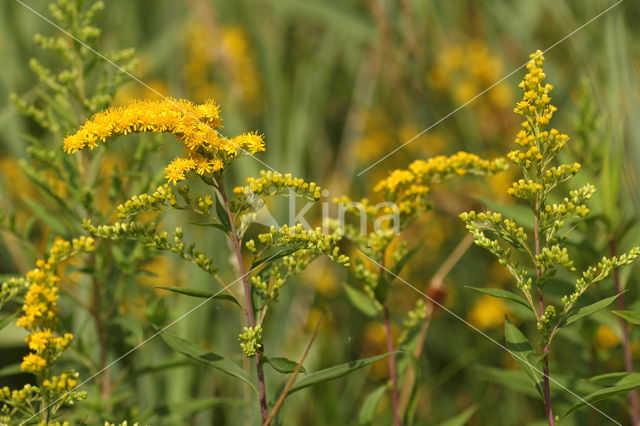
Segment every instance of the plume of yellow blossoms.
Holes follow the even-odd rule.
[[[551,102],[550,92],[554,89],[552,85],[545,82],[546,76],[542,67],[544,62],[543,53],[539,50],[530,55],[531,60],[526,65],[527,73],[519,85],[523,92],[523,99],[516,104],[514,112],[526,118],[522,125],[523,129],[518,133],[515,142],[523,148],[509,153],[508,157],[517,165],[523,168],[524,178],[514,182],[508,193],[515,197],[527,200],[538,199],[543,200],[547,193],[559,183],[565,181],[577,173],[580,168],[578,163],[564,164],[554,167],[548,166],[558,152],[563,148],[569,139],[568,135],[560,133],[556,128],[545,130],[557,109]]]
[[[226,138],[218,132],[222,127],[222,120],[219,113],[219,106],[212,101],[196,104],[186,100],[169,98],[161,101],[135,101],[125,107],[113,107],[94,115],[79,129],[73,134],[67,136],[64,141],[64,151],[71,154],[85,148],[95,149],[99,142],[104,142],[113,137],[135,133],[147,132],[158,133],[173,133],[184,144],[186,156],[176,158],[165,169],[165,177],[174,184],[185,179],[192,172],[198,175],[205,175],[222,170],[232,161],[239,156],[247,154],[251,155],[264,150],[264,142],[262,136],[256,133],[245,133],[232,138]]]
[[[31,352],[24,357],[21,366],[22,370],[43,377],[51,365],[68,346],[73,338],[72,333],[66,333],[60,337],[53,332],[58,320],[57,314],[59,310],[57,303],[59,297],[58,290],[58,284],[60,279],[57,274],[57,269],[61,262],[80,252],[88,252],[94,250],[94,239],[89,237],[82,237],[71,241],[60,239],[55,242],[46,259],[41,259],[36,262],[36,268],[28,272],[26,276],[28,287],[23,308],[23,315],[16,321],[18,326],[27,329],[30,333],[25,339]],[[71,384],[75,385],[74,379],[70,378]]]
[[[501,158],[493,160],[485,160],[476,155],[464,152],[459,152],[451,156],[437,156],[426,160],[417,160],[410,164],[408,169],[401,169],[393,171],[388,177],[377,184],[374,190],[383,194],[387,200],[396,203],[401,212],[409,214],[425,210],[427,202],[426,195],[429,191],[431,185],[451,178],[469,173],[479,175],[492,174],[506,169],[506,162]]]

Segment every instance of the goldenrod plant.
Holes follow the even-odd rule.
[[[263,367],[268,364],[282,374],[297,373],[302,367],[287,358],[268,355],[262,338],[266,315],[278,298],[279,293],[288,278],[304,270],[310,262],[323,254],[342,265],[349,265],[349,258],[340,252],[338,244],[343,235],[337,232],[324,234],[321,228],[307,229],[301,224],[271,226],[268,232],[259,233],[257,239],[245,240],[245,233],[266,198],[281,195],[317,201],[321,195],[321,188],[313,182],[270,171],[262,172],[260,178],[248,178],[245,186],[236,187],[229,194],[224,181],[225,173],[234,160],[243,156],[250,156],[264,150],[263,137],[257,133],[246,133],[229,139],[220,133],[222,119],[219,114],[219,108],[212,100],[198,105],[185,100],[168,99],[161,101],[142,101],[96,114],[74,133],[65,138],[65,151],[71,154],[88,147],[92,149],[116,136],[140,132],[173,133],[184,146],[185,156],[174,159],[164,170],[168,182],[152,193],[137,195],[116,207],[121,221],[108,225],[95,225],[86,220],[84,227],[91,235],[104,239],[139,241],[158,250],[168,250],[193,263],[210,275],[212,283],[217,282],[223,287],[207,296],[207,300],[219,297],[223,292],[245,312],[246,324],[238,336],[241,350],[247,358],[255,358],[256,384],[236,365],[219,354],[213,354],[167,331],[161,330],[163,339],[175,350],[199,362],[207,364],[241,380],[257,393],[262,422],[269,423],[279,405],[270,407]],[[185,242],[183,228],[176,228],[170,233],[158,229],[155,223],[136,220],[141,214],[172,209],[191,211],[203,219],[198,226],[215,228],[226,236],[240,278],[229,284],[222,284],[217,274],[217,258],[195,248],[195,242]],[[284,397],[296,390],[334,378],[321,370],[286,389]],[[194,177],[206,184],[206,192],[198,193],[182,182]],[[357,369],[379,358],[360,361],[341,373]],[[242,282],[242,294],[238,296],[231,287],[237,280]],[[242,251],[244,244],[254,260],[247,265]],[[182,294],[190,294],[188,289],[173,287],[165,289]]]
[[[339,424],[430,426],[549,424],[549,417],[565,426],[638,423],[639,263],[610,270],[631,260],[640,241],[639,191],[640,131],[637,2],[604,0],[538,2],[310,1],[191,0],[184,2],[73,0],[0,0],[0,425],[240,425]],[[521,93],[512,79],[528,60],[529,46],[544,46],[548,62],[527,71],[526,98],[518,107],[529,127],[512,110]],[[467,219],[478,241],[500,256],[476,246],[458,215],[470,210]],[[553,75],[556,90],[547,89],[544,74]],[[571,140],[550,128],[571,129]],[[508,147],[519,129],[518,146]]]
[[[535,386],[544,402],[545,418],[551,426],[560,420],[553,410],[551,390],[550,362],[552,341],[563,328],[610,305],[621,294],[619,293],[581,308],[578,302],[583,294],[608,277],[615,269],[632,263],[640,254],[640,247],[634,247],[627,253],[605,258],[574,275],[574,287],[557,302],[550,300],[548,293],[559,268],[571,272],[578,271],[569,252],[567,243],[572,223],[590,214],[587,202],[595,192],[595,187],[589,183],[571,191],[561,199],[553,191],[572,178],[580,169],[580,163],[555,165],[554,161],[569,140],[568,136],[548,126],[557,108],[551,104],[550,92],[553,88],[546,80],[546,74],[543,68],[544,56],[540,50],[530,55],[525,77],[519,85],[523,92],[523,99],[518,102],[514,111],[525,119],[515,141],[522,149],[511,151],[507,156],[522,170],[522,177],[507,190],[510,195],[527,202],[531,210],[532,224],[520,224],[500,213],[489,211],[467,212],[460,215],[476,244],[490,251],[512,275],[521,296],[506,290],[495,291],[483,290],[491,295],[515,301],[528,308],[536,322],[537,334],[536,345],[532,345],[523,333],[508,320],[505,324],[505,338],[510,351]],[[632,376],[624,375],[618,378],[621,385]],[[527,232],[524,226],[531,226],[532,233]]]
[[[3,204],[2,230],[20,242],[14,258],[35,256],[57,236],[70,240],[84,233],[82,220],[105,220],[117,212],[108,204],[127,200],[127,190],[145,190],[156,185],[160,178],[148,177],[145,167],[151,155],[160,146],[154,141],[145,140],[131,151],[127,161],[103,154],[91,159],[85,155],[72,158],[61,149],[60,141],[89,116],[107,107],[113,100],[116,92],[135,65],[133,49],[104,51],[104,60],[97,61],[96,53],[102,44],[100,39],[101,31],[95,24],[105,4],[99,1],[89,4],[76,0],[61,0],[49,4],[49,11],[60,32],[53,36],[35,35],[34,39],[47,61],[31,58],[29,65],[39,83],[20,95],[12,94],[11,99],[16,108],[35,125],[31,135],[26,137],[28,158],[20,163],[21,172],[27,177],[25,187],[16,188],[14,203]],[[90,255],[81,259],[82,265],[73,265],[80,274],[67,281],[60,293],[68,295],[79,309],[71,313],[68,319],[78,325],[89,321],[93,326],[93,333],[78,335],[72,349],[89,371],[105,369],[110,361],[128,349],[121,340],[115,348],[112,331],[119,328],[124,333],[130,333],[131,317],[125,313],[125,300],[139,297],[146,298],[154,292],[141,286],[128,286],[131,281],[139,281],[143,273],[140,266],[150,261],[148,250],[140,242],[127,245],[98,244]],[[88,409],[101,418],[110,415],[113,392],[112,372],[107,371],[96,380],[100,393],[91,397]],[[7,296],[15,296],[23,279],[15,278],[4,281],[0,301]],[[143,179],[125,180],[124,176],[139,176]],[[20,275],[21,270],[10,270],[11,274]],[[92,403],[101,399],[106,403]]]
[[[61,416],[60,410],[86,398],[86,392],[75,389],[78,383],[78,373],[73,369],[55,373],[54,363],[70,345],[75,335],[68,332],[59,334],[59,308],[57,304],[59,297],[59,285],[65,264],[69,259],[82,253],[89,253],[95,250],[94,239],[90,237],[82,237],[69,241],[60,239],[55,241],[46,258],[38,260],[35,268],[28,272],[25,278],[15,280],[24,291],[24,303],[21,316],[17,319],[17,325],[27,330],[30,334],[25,338],[30,352],[24,356],[20,367],[22,371],[33,374],[36,378],[36,385],[27,384],[20,389],[11,389],[6,386],[0,388],[0,400],[3,404],[0,410],[0,421],[6,424],[24,424],[35,419],[46,425],[63,424],[55,420]]]
[[[506,159],[485,160],[473,154],[460,152],[451,156],[439,156],[424,160],[416,160],[406,169],[394,170],[374,187],[374,191],[380,194],[384,201],[376,204],[365,198],[356,203],[345,196],[337,199],[341,220],[336,226],[344,226],[345,236],[358,248],[354,256],[353,276],[361,285],[361,289],[347,285],[346,292],[355,306],[368,316],[376,318],[384,324],[388,352],[393,354],[388,358],[390,383],[373,392],[361,415],[362,422],[371,422],[382,395],[380,389],[388,389],[390,395],[393,425],[403,425],[403,417],[408,406],[409,393],[401,396],[399,387],[410,364],[416,362],[408,353],[413,353],[413,347],[418,344],[415,338],[419,327],[426,316],[425,298],[420,297],[412,310],[408,312],[402,323],[402,332],[396,342],[392,332],[392,321],[388,299],[392,284],[412,257],[419,251],[420,246],[410,247],[399,236],[418,216],[432,209],[429,193],[433,186],[448,180],[468,174],[477,175],[490,175],[506,170]],[[400,372],[396,352],[399,348],[405,353]],[[415,398],[413,383],[408,392]],[[347,214],[356,221],[343,221]]]

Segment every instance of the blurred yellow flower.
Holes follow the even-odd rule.
[[[596,347],[601,350],[605,350],[610,349],[617,346],[620,341],[619,337],[613,329],[605,325],[600,325],[596,330],[594,338],[594,342]]]
[[[468,101],[492,85],[502,77],[502,64],[499,58],[492,55],[487,45],[483,40],[475,39],[465,43],[448,46],[440,49],[433,67],[427,74],[427,82],[433,87],[438,90],[450,92],[455,102],[460,104]],[[487,97],[493,106],[503,108],[511,104],[511,89],[505,85],[499,85],[494,87],[487,93]]]
[[[483,295],[476,299],[468,315],[467,320],[472,324],[481,330],[485,330],[498,327],[503,324],[505,315],[510,312],[509,311],[505,304],[501,299],[487,295]]]

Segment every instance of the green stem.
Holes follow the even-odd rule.
[[[383,308],[384,318],[384,324],[386,335],[387,352],[393,353],[389,357],[388,362],[391,385],[390,388],[392,407],[393,422],[394,426],[401,426],[401,420],[399,410],[398,380],[397,371],[396,357],[394,353],[394,346],[392,336],[392,331],[388,308],[387,308],[386,303]]]

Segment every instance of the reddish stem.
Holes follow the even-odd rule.
[[[545,412],[549,426],[555,426],[552,404],[550,388],[549,363],[549,343],[546,343],[543,349],[544,358],[543,365],[543,392],[545,407]],[[540,254],[539,216],[540,203],[537,200],[534,212],[534,231],[535,253],[536,256]],[[543,316],[545,312],[543,295],[539,280],[540,280],[540,270],[536,267],[536,271],[538,294],[538,300],[539,316]]]
[[[221,178],[218,182],[218,188],[223,201],[225,210],[228,216],[230,225],[230,238],[234,254],[241,276],[245,299],[245,310],[247,317],[249,326],[253,329],[256,325],[251,292],[251,288],[247,278],[247,274],[241,252],[240,242],[238,238],[235,223],[235,219],[230,210],[229,205],[224,187],[224,183]],[[266,422],[268,418],[268,409],[266,397],[266,389],[262,357],[263,353],[263,345],[262,343],[255,355],[255,361],[257,373],[259,398],[262,421]]]

